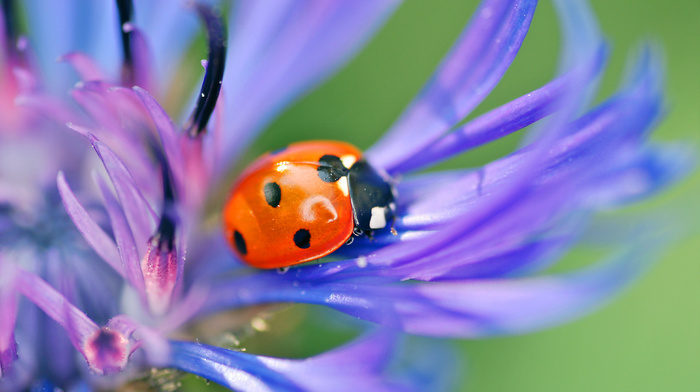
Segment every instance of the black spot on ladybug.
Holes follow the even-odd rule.
[[[234,242],[235,246],[239,252],[243,255],[247,255],[247,248],[245,240],[240,232],[236,230],[234,233]]]
[[[278,184],[274,182],[269,182],[264,185],[263,191],[267,204],[274,208],[279,207],[281,199],[281,190]]]
[[[299,229],[294,235],[294,242],[297,247],[304,249],[306,249],[310,247],[310,241],[311,237],[309,231],[305,229]]]
[[[348,173],[348,170],[343,164],[339,157],[332,155],[323,155],[319,160],[320,165],[317,170],[320,178],[325,182],[333,183],[337,181]]]

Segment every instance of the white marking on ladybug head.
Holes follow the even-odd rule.
[[[349,196],[349,187],[347,177],[343,177],[336,181],[336,183],[338,187],[345,197]]]
[[[370,220],[369,225],[371,229],[380,229],[386,227],[387,222],[386,221],[386,207],[373,207],[371,210],[371,216]]]
[[[315,195],[304,200],[300,206],[300,210],[303,220],[309,222],[313,222],[324,218],[317,215],[321,212],[326,217],[327,215],[326,222],[329,223],[338,219],[338,215],[336,210],[330,200],[321,195]]]
[[[340,159],[343,165],[346,169],[350,169],[354,164],[357,160],[357,158],[353,155],[345,155],[341,157],[340,158]]]

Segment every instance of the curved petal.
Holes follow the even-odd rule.
[[[144,302],[146,298],[144,277],[140,265],[140,260],[133,234],[126,217],[122,209],[116,199],[103,181],[100,178],[97,182],[103,196],[105,208],[110,218],[112,228],[115,238],[121,261],[121,269],[124,273],[128,282],[133,286]]]
[[[131,88],[117,87],[101,81],[79,82],[71,91],[71,95],[91,117],[93,123],[88,126],[80,124],[68,124],[68,127],[89,138],[90,132],[107,145],[118,155],[129,158],[126,162],[130,172],[142,192],[147,195],[158,194],[161,188],[158,181],[152,181],[160,173],[153,164],[153,154],[149,144],[157,140],[156,129],[153,127],[151,117],[146,107]]]
[[[229,20],[229,51],[226,62],[228,67],[222,84],[226,92],[226,112],[234,115],[224,133],[222,163],[218,170],[227,170],[229,164],[267,123],[286,105],[330,75],[361,47],[401,0],[343,0],[335,1],[317,0],[302,2],[287,0],[271,3],[252,0],[245,0],[236,3]]]
[[[80,204],[67,183],[63,172],[59,172],[57,180],[58,189],[65,208],[74,223],[83,236],[86,240],[99,256],[117,272],[124,277],[125,273],[121,263],[116,244],[89,215],[85,208]]]
[[[484,249],[488,242],[503,245],[507,239],[517,244],[540,233],[563,216],[579,210],[601,208],[605,206],[584,205],[586,196],[601,191],[601,179],[626,167],[630,170],[652,170],[670,175],[667,179],[677,178],[678,171],[670,167],[665,171],[653,167],[634,164],[644,154],[640,147],[645,135],[660,115],[663,101],[659,85],[659,69],[648,55],[643,55],[639,68],[632,80],[620,93],[586,116],[569,125],[566,136],[555,142],[546,152],[525,148],[515,154],[487,166],[481,171],[465,173],[464,177],[446,185],[405,207],[403,215],[396,225],[397,231],[410,230],[441,229],[435,234],[417,241],[404,241],[377,251],[369,257],[369,265],[392,265],[386,273],[396,273],[403,278],[431,279],[439,268],[457,268],[464,257],[454,257],[460,252],[467,254],[475,249]],[[514,192],[509,203],[498,203],[498,199],[509,193],[507,189],[524,175],[530,176],[530,180]],[[540,157],[542,166],[534,172],[522,172],[521,166],[537,158],[528,155]],[[401,265],[412,270],[434,273],[404,275],[396,268]],[[411,253],[412,259],[401,262],[403,253]],[[489,218],[482,217],[490,210]],[[423,253],[418,248],[432,251]],[[656,183],[666,183],[660,179]]]
[[[227,387],[241,391],[356,391],[360,390],[377,391],[396,391],[425,390],[420,387],[436,387],[447,384],[442,378],[448,375],[443,369],[450,369],[449,362],[441,370],[429,375],[426,379],[404,377],[403,380],[413,381],[413,385],[405,385],[392,380],[386,372],[396,350],[397,338],[393,333],[385,331],[368,336],[336,349],[317,356],[301,360],[263,357],[195,343],[171,341],[172,357],[170,366],[201,376]],[[434,362],[438,363],[437,354],[444,355],[444,350],[421,353],[427,355],[433,354]]]
[[[624,161],[614,170],[599,179],[596,189],[591,190],[586,197],[585,203],[590,206],[609,208],[618,207],[647,198],[685,177],[694,167],[696,163],[695,152],[687,146],[676,144],[663,144],[643,148],[640,153]]]
[[[156,82],[162,84],[171,82],[172,76],[184,53],[191,44],[200,27],[196,15],[186,1],[173,0],[136,0],[134,6],[134,24],[138,26],[148,43],[148,48],[152,51],[153,59],[153,70],[158,70]],[[199,0],[199,2],[213,3],[216,1],[206,1]]]
[[[107,74],[117,75],[117,70],[121,63],[121,53],[117,12],[114,2],[109,2],[108,6],[89,0],[54,1],[36,0],[28,0],[23,3],[30,27],[29,37],[35,49],[41,70],[48,84],[54,91],[62,92],[77,81],[68,68],[55,67],[55,60],[68,52],[80,51],[87,53],[97,60],[102,69],[108,70]],[[106,26],[113,26],[113,28],[103,28]]]
[[[101,160],[114,186],[125,215],[133,232],[136,245],[139,250],[139,254],[144,254],[147,241],[155,231],[158,216],[146,200],[139,189],[129,171],[121,159],[107,146],[92,136],[91,142],[98,156]]]
[[[55,66],[55,59],[69,52],[81,51],[89,55],[107,75],[111,75],[116,79],[122,62],[121,31],[117,10],[113,2],[109,2],[107,7],[89,0],[73,0],[57,2],[40,0],[27,0],[24,9],[29,19],[30,31],[30,39],[36,50],[39,64],[51,87],[58,91],[62,91],[76,81],[67,69]],[[169,81],[183,53],[189,46],[197,31],[198,25],[196,16],[184,1],[155,0],[151,1],[135,1],[133,25],[138,26],[137,50],[146,55],[145,43],[148,43],[148,50],[153,52],[154,69],[159,69],[157,82],[162,83]],[[142,71],[151,71],[143,67]]]
[[[446,132],[460,121],[484,99],[496,85],[511,63],[518,51],[527,32],[535,10],[536,1],[522,0],[486,0],[482,4],[466,29],[430,80],[394,125],[367,153],[368,159],[375,165],[393,173],[395,164],[415,154]]]
[[[134,87],[133,89],[152,119],[160,138],[167,161],[177,184],[179,190],[184,190],[185,175],[184,173],[182,152],[178,146],[178,133],[170,118],[163,108],[158,103],[147,91],[139,87]]]
[[[7,271],[3,266],[3,255],[0,255],[0,354],[0,379],[6,374],[13,362],[18,358],[17,351],[17,345],[14,332],[17,318],[17,295],[14,282],[15,278],[13,271]]]
[[[67,330],[72,339],[74,345],[79,351],[83,351],[83,345],[87,339],[100,328],[80,310],[68,301],[64,296],[45,281],[33,274],[23,270],[16,270],[16,290],[32,302],[54,320]]]
[[[567,90],[566,86],[579,72],[570,72],[538,89],[486,113],[441,137],[414,155],[407,157],[404,161],[395,163],[391,170],[397,172],[404,173],[426,167],[448,159],[455,155],[488,143],[522,129],[538,121],[556,111],[558,101]],[[606,56],[603,47],[593,59],[593,68],[596,75],[602,72]]]
[[[628,245],[623,253],[609,261],[572,273],[541,277],[501,280],[470,280],[443,282],[406,282],[393,284],[358,281],[327,283],[322,279],[312,282],[295,281],[293,274],[289,276],[268,273],[252,278],[228,282],[213,290],[208,304],[208,310],[227,307],[274,302],[300,302],[328,306],[350,315],[411,333],[434,336],[475,338],[487,336],[524,333],[553,326],[589,312],[609,299],[646,269],[658,250],[659,240],[645,238]]]

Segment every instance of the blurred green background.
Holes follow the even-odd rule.
[[[693,212],[685,223],[690,233],[673,246],[646,276],[600,311],[576,322],[529,335],[476,341],[455,341],[466,359],[460,389],[487,391],[700,391],[700,238],[697,228],[700,193],[700,174],[696,174],[644,207],[671,206]],[[275,121],[249,153],[249,159],[266,150],[299,140],[324,138],[348,140],[363,148],[370,146],[390,125],[420,88],[461,31],[477,4],[475,0],[408,0],[363,52],[327,83],[295,104]],[[596,0],[591,4],[612,47],[611,61],[602,86],[602,95],[609,95],[619,83],[626,58],[643,39],[650,39],[663,45],[667,58],[670,113],[654,135],[656,140],[681,140],[698,145],[700,140],[700,1]],[[481,113],[541,86],[553,76],[559,47],[557,20],[551,2],[541,1],[530,32],[518,57],[498,87],[476,112]],[[306,325],[307,335],[292,332],[305,353],[317,352],[350,337],[349,331],[325,331],[322,326]],[[450,161],[448,166],[464,167],[482,164],[509,152],[517,145],[517,135]],[[248,345],[265,352],[265,345],[251,338]],[[294,351],[295,344],[287,342],[287,350]],[[283,324],[272,319],[273,327]],[[317,336],[329,337],[320,343]]]

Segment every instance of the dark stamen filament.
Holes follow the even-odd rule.
[[[119,27],[121,34],[124,60],[122,70],[122,80],[124,84],[129,85],[133,84],[134,80],[133,58],[131,44],[131,32],[124,29],[124,25],[131,22],[133,18],[133,13],[134,9],[132,0],[116,0],[119,16]]]
[[[2,5],[2,11],[4,18],[5,28],[5,32],[7,43],[7,48],[10,53],[16,53],[17,35],[16,15],[15,10],[15,4],[14,0],[2,0],[1,7]]]
[[[225,65],[226,51],[226,28],[222,17],[219,12],[212,8],[201,4],[197,4],[196,9],[206,26],[208,35],[209,45],[208,61],[204,79],[196,106],[186,128],[187,133],[192,137],[196,137],[202,134],[206,129],[207,124],[214,110],[221,88]]]
[[[152,240],[157,242],[157,245],[160,250],[169,252],[174,249],[175,234],[176,228],[177,213],[175,209],[175,192],[170,169],[166,159],[158,147],[154,147],[154,151],[160,163],[163,181],[163,206],[161,215],[161,219],[158,226],[157,231]]]

